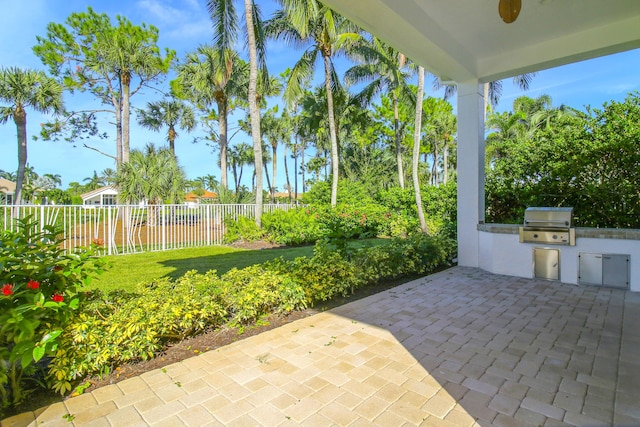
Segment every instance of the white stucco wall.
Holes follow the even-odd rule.
[[[493,273],[528,278],[533,278],[533,247],[544,247],[560,250],[560,282],[578,284],[578,252],[610,254],[621,254],[630,255],[630,287],[632,291],[640,292],[640,240],[635,238],[580,237],[580,229],[579,228],[575,246],[531,244],[519,242],[519,235],[513,232],[518,228],[505,226],[506,228],[498,232],[485,231],[479,230],[479,244],[480,248],[479,259],[480,268]]]

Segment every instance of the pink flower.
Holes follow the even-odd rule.
[[[57,293],[54,293],[52,297],[52,300],[55,302],[62,302],[64,301],[64,297],[61,295]]]
[[[29,289],[34,289],[34,290],[39,288],[40,284],[38,281],[33,280],[29,280],[26,287]]]
[[[9,284],[4,284],[2,287],[2,294],[5,296],[9,296],[13,294],[13,285]]]

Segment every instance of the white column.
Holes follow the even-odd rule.
[[[479,233],[477,229],[477,225],[484,222],[484,157],[485,153],[484,142],[484,96],[483,85],[476,80],[457,83],[457,137],[457,180],[458,184],[457,199],[458,264],[462,266],[479,267]]]

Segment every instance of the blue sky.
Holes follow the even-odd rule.
[[[106,12],[115,21],[116,14],[124,15],[134,24],[148,23],[159,27],[159,46],[175,49],[180,59],[200,45],[212,41],[212,31],[204,0],[106,0],[98,1],[76,0],[34,0],[28,1],[0,0],[0,66],[46,69],[31,51],[38,35],[45,36],[48,22],[63,23],[71,13],[85,11],[88,5],[99,13]],[[549,93],[555,106],[563,104],[580,109],[587,105],[598,108],[608,100],[623,100],[630,91],[640,90],[640,49],[539,72],[526,95],[533,97]],[[108,167],[115,168],[113,160],[94,151],[64,142],[31,141],[30,137],[39,131],[39,124],[49,118],[28,110],[29,163],[40,174],[50,173],[62,175],[64,189],[72,181],[82,182],[87,177]],[[189,178],[211,174],[219,177],[220,173],[217,163],[217,150],[202,143],[193,144],[194,137],[203,134],[200,129],[191,134],[182,133],[176,142],[177,156]],[[0,169],[10,171],[17,170],[17,149],[15,124],[10,122],[0,126]],[[272,42],[268,46],[268,63],[270,74],[277,75],[292,64],[302,55],[281,44]],[[131,148],[141,148],[150,141],[159,146],[165,144],[164,134],[142,129],[132,115]],[[510,110],[514,98],[523,94],[508,78],[504,85],[504,91],[498,110]],[[93,102],[90,97],[67,94],[64,99],[67,110],[78,109]],[[132,97],[132,106],[143,107],[149,101],[157,100],[159,96],[151,91]],[[106,140],[88,141],[90,145],[110,153],[114,153],[113,137]],[[275,0],[258,0],[266,19],[276,7]],[[277,185],[281,191],[285,180],[281,155],[279,153]],[[241,142],[251,143],[249,136],[240,132],[230,141],[232,145]],[[113,127],[106,118],[101,121],[102,130],[114,135]],[[442,96],[428,90],[427,95]],[[231,127],[235,125],[232,117]]]

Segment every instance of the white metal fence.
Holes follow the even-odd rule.
[[[18,224],[16,219],[31,216],[42,227],[49,225],[60,227],[64,235],[64,248],[69,251],[76,247],[94,244],[100,247],[100,254],[123,254],[222,244],[225,231],[225,220],[230,219],[236,220],[240,216],[255,217],[255,204],[234,205],[214,204],[202,204],[200,205],[150,205],[146,206],[130,205],[98,206],[76,205],[71,206],[39,205],[1,206],[0,229],[16,230]],[[264,204],[263,212],[294,209],[297,205],[281,204]]]

